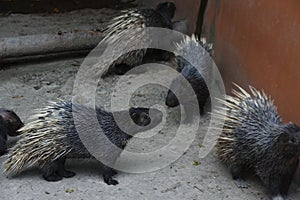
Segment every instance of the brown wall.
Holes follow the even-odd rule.
[[[281,115],[285,121],[293,121],[300,125],[300,81],[299,83],[300,71],[299,67],[300,61],[300,1],[296,0],[283,1],[279,0],[209,0],[206,10],[203,30],[203,34],[207,36],[210,42],[214,42],[215,52],[214,59],[221,72],[225,81],[227,91],[230,91],[232,86],[231,82],[233,81],[244,86],[250,84],[260,89],[262,88],[273,97]]]

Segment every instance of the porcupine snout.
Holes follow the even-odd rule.
[[[169,89],[166,99],[165,104],[169,107],[175,107],[179,105],[179,102],[175,94],[170,90]]]

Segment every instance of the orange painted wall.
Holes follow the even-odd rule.
[[[224,79],[227,91],[231,91],[232,81],[245,86],[249,84],[264,90],[272,96],[284,121],[292,121],[300,125],[300,63],[300,1],[296,0],[283,1],[279,0],[209,0],[206,10],[203,28],[202,31],[209,41],[214,43],[215,50],[214,59],[222,74]]]

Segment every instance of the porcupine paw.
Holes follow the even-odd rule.
[[[123,75],[133,67],[131,67],[125,64],[119,64],[115,66],[114,69],[114,73],[118,75]]]
[[[245,180],[241,179],[236,179],[235,182],[236,186],[239,188],[247,189],[249,186]]]
[[[112,169],[111,173],[112,175],[113,176],[118,174],[116,170]]]
[[[185,117],[183,121],[184,124],[192,124],[194,121],[195,115],[194,108],[193,106],[189,107],[191,106],[184,106]]]
[[[186,115],[182,122],[184,123],[182,124],[192,124],[194,120],[194,118],[193,113],[186,113]]]
[[[55,173],[53,174],[47,175],[43,175],[43,178],[47,181],[51,182],[55,182],[59,181],[63,179],[63,177]]]
[[[0,156],[1,156],[7,153],[7,150],[0,150]]]
[[[109,185],[115,185],[119,184],[117,180],[115,180],[111,177],[104,177],[104,182]]]
[[[276,195],[278,196],[274,196],[273,195],[272,200],[285,200],[285,198],[280,195]]]
[[[104,182],[108,184],[109,185],[117,185],[118,183],[118,181],[113,179],[112,176],[116,175],[118,173],[113,169],[109,167],[105,166],[104,165],[103,176]]]
[[[63,177],[66,178],[70,178],[75,176],[76,174],[76,173],[71,171],[65,170],[64,170],[62,174]]]
[[[192,124],[193,122],[193,118],[191,117],[186,117],[185,119],[184,117],[183,124]]]

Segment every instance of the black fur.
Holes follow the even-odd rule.
[[[166,3],[162,3],[158,4],[156,9],[141,9],[140,12],[143,16],[145,16],[147,20],[146,25],[148,27],[156,27],[167,28],[171,29],[172,27],[172,19],[174,16],[176,8],[175,4],[171,2],[164,2]]]
[[[10,110],[5,109],[1,108],[0,109],[0,116],[4,119],[6,128],[7,128],[7,134],[10,136],[17,136],[18,134],[17,130],[21,128],[24,125],[21,120],[16,114],[16,113]]]
[[[17,130],[23,126],[23,124],[18,116],[12,111],[1,108],[0,109],[0,156],[6,153],[7,151],[7,136],[14,136],[18,135],[17,132]]]
[[[271,135],[266,135],[264,141],[256,139],[255,135],[249,134],[243,132],[239,132],[236,134],[237,138],[237,142],[234,148],[238,153],[234,163],[229,167],[234,180],[243,180],[245,171],[249,169],[253,170],[267,187],[273,197],[278,196],[287,197],[288,190],[299,162],[300,150],[300,127],[292,123],[284,125],[273,125],[273,133],[268,133]],[[256,145],[257,150],[255,150],[245,142],[245,138],[249,141],[253,140]],[[244,135],[247,134],[247,137]]]
[[[109,185],[117,185],[118,183],[118,181],[113,179],[112,177],[118,173],[113,169],[107,166],[104,166],[103,169],[103,176],[104,182],[108,184]]]
[[[66,158],[60,158],[53,162],[49,163],[48,163],[42,168],[43,174],[43,178],[48,181],[51,182],[53,182],[61,180],[64,178],[70,178],[76,175],[76,173],[66,170],[64,164],[65,166],[65,162]]]
[[[138,10],[139,14],[145,17],[146,21],[145,23],[146,27],[155,27],[172,29],[173,24],[172,23],[172,19],[174,16],[176,8],[175,4],[172,2],[166,2],[158,4],[156,9],[148,8],[142,8]],[[131,61],[129,65],[128,61],[124,62],[124,61],[116,65],[108,70],[108,74],[115,74],[122,75],[134,67],[138,66],[138,65],[142,64],[143,60],[144,54],[138,55],[134,57],[131,55],[135,55],[133,54],[128,54],[129,57],[125,59],[128,60],[132,60]],[[155,60],[169,60],[171,56],[174,54],[158,49],[148,49],[150,50],[148,54],[152,54],[151,58],[155,56]],[[128,19],[123,19],[126,20],[130,20]]]
[[[6,149],[7,135],[8,131],[4,120],[0,115],[0,156],[6,153]]]
[[[209,91],[206,84],[204,79],[197,69],[188,62],[179,56],[177,59],[178,61],[179,70],[181,70],[181,76],[179,76],[172,81],[171,85],[166,98],[166,105],[170,107],[175,107],[179,105],[178,97],[182,100],[181,104],[184,106],[186,113],[188,113],[186,121],[190,121],[192,119],[195,108],[195,106],[199,106],[199,110],[201,115],[205,114],[204,113],[204,107],[207,100],[209,96]],[[191,102],[193,96],[194,96],[192,92],[197,96],[198,105],[193,105]],[[192,87],[193,91],[188,91],[187,83]]]
[[[67,103],[62,103],[61,107],[65,111],[61,115],[62,120],[61,123],[66,127],[66,132],[61,134],[68,134],[68,142],[72,147],[71,157],[92,157],[88,151],[82,143],[77,133],[73,118],[73,112],[77,112],[88,119],[93,115],[88,115],[93,112],[93,109],[83,106],[79,105],[75,105],[70,102],[65,102]],[[98,121],[105,135],[112,143],[121,149],[124,149],[129,139],[131,139],[133,135],[129,135],[119,128],[115,121],[113,114],[105,111],[99,108],[96,108],[96,113]],[[66,157],[60,158],[52,162],[47,162],[42,168],[43,178],[48,181],[58,181],[65,177],[66,178],[73,177],[76,173],[65,170],[64,165]],[[149,108],[129,108],[129,115],[138,128],[134,131],[138,132],[139,127],[144,127],[150,124],[151,120],[149,114]],[[104,166],[103,171],[103,178],[105,182],[109,185],[115,185],[119,183],[111,177],[117,174],[115,170],[107,166]],[[111,155],[106,155],[111,158],[111,163],[113,163],[117,157],[111,152]],[[108,146],[106,147],[102,147],[104,152],[109,151],[105,148],[111,148]],[[127,126],[129,126],[130,122],[126,121]],[[125,110],[120,112],[126,112]]]

